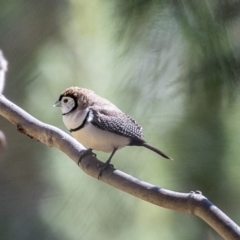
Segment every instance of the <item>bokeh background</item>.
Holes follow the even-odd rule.
[[[4,95],[40,120],[66,130],[62,122],[60,111],[51,107],[61,92],[67,87],[75,85],[92,89],[98,94],[110,100],[125,112],[131,115],[143,126],[145,139],[171,156],[175,161],[168,161],[147,150],[136,147],[128,147],[116,153],[113,162],[115,167],[143,180],[171,190],[187,192],[198,189],[235,221],[240,224],[240,146],[240,101],[239,97],[240,53],[240,1],[226,1],[208,0],[204,1],[140,0],[41,0],[9,0],[0,2],[0,46],[9,62],[9,68]],[[5,134],[8,142],[7,149],[0,154],[0,239],[12,240],[41,239],[71,240],[150,239],[186,240],[221,239],[210,227],[197,217],[160,208],[133,197],[87,176],[70,160],[58,150],[49,148],[17,132],[16,127],[1,117],[0,128]],[[98,152],[98,157],[105,161],[109,155]]]

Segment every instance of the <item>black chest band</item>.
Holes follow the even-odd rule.
[[[89,117],[90,111],[91,110],[89,110],[84,120],[81,125],[73,129],[69,129],[70,132],[74,132],[80,130],[81,129],[86,125],[88,117]]]

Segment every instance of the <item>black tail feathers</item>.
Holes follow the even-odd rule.
[[[142,139],[133,139],[129,145],[134,146],[142,146],[151,150],[158,154],[167,159],[173,160],[172,158],[168,156],[164,153],[158,149],[152,146],[147,143]]]
[[[141,145],[153,151],[158,154],[167,159],[174,160],[172,158],[168,156],[164,153],[158,149],[150,145],[145,142]]]

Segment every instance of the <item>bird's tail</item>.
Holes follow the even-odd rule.
[[[145,142],[141,145],[153,151],[158,154],[167,159],[174,160],[172,158],[168,156],[164,153],[158,149],[150,145]]]

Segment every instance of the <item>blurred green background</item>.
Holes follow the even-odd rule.
[[[240,100],[239,96],[240,54],[240,1],[217,1],[111,0],[100,1],[66,0],[9,0],[0,2],[0,46],[9,62],[9,68],[4,94],[11,100],[42,121],[56,126],[66,131],[62,121],[60,110],[51,107],[61,92],[67,87],[75,85],[92,89],[98,94],[108,99],[134,118],[143,126],[145,139],[174,158],[174,162],[167,161],[146,149],[135,147],[128,147],[120,151],[114,156],[113,163],[117,168],[143,180],[171,190],[187,192],[198,189],[235,221],[240,224],[240,163],[239,159],[240,153]],[[0,117],[0,129],[4,131],[8,142],[7,148],[0,156],[0,239],[44,239],[69,240],[151,239],[186,240],[221,239],[210,227],[197,217],[160,208],[133,197],[87,176],[70,160],[58,150],[49,148],[17,132],[16,127]],[[105,161],[109,155],[97,152],[99,158]]]

